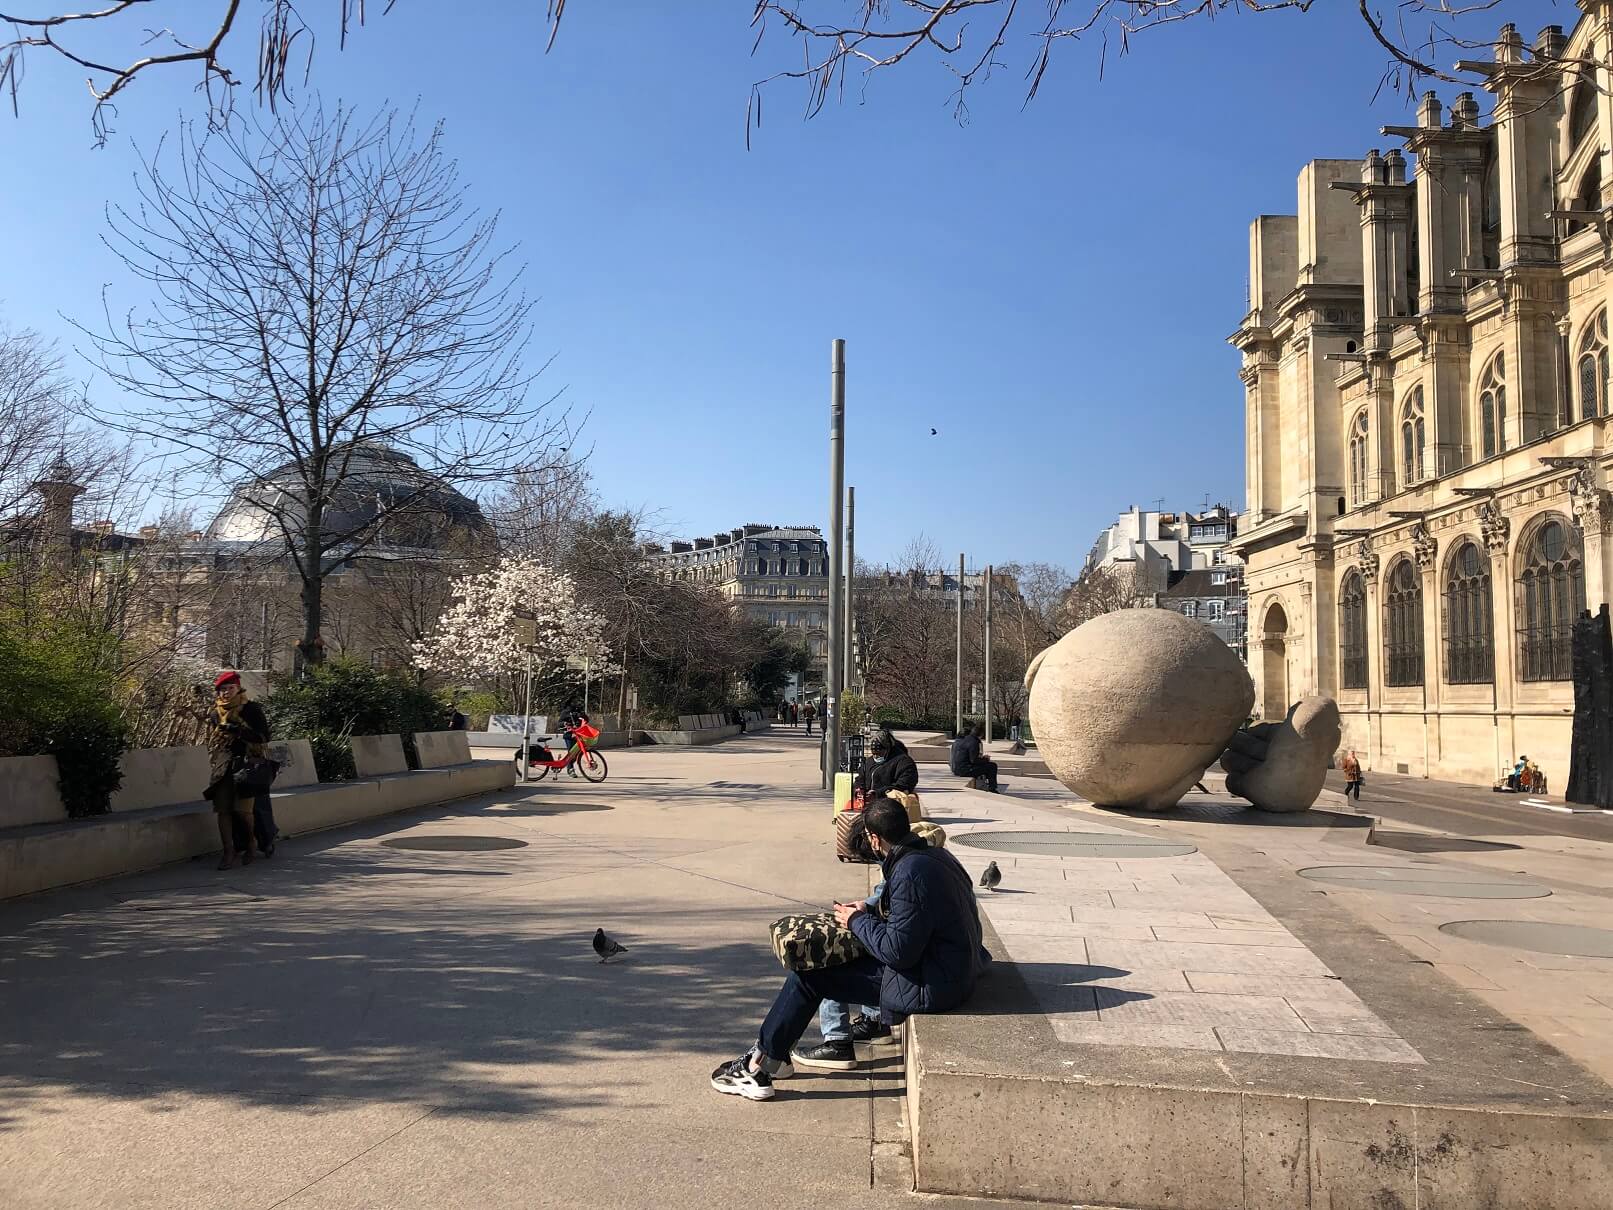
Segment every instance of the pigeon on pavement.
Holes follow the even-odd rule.
[[[627,952],[626,948],[612,938],[608,937],[602,928],[597,929],[592,942],[594,951],[599,954],[601,963],[607,962],[610,957]]]
[[[979,886],[990,890],[995,891],[1002,881],[1002,874],[995,861],[990,861],[979,879]]]

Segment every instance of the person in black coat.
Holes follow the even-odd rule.
[[[756,1045],[740,1057],[716,1068],[710,1082],[717,1091],[763,1101],[774,1096],[772,1077],[784,1067],[824,998],[880,1005],[881,1019],[891,1025],[911,1014],[941,1013],[966,1002],[990,959],[982,945],[982,930],[971,880],[959,862],[943,849],[933,848],[911,832],[906,812],[899,803],[883,798],[870,803],[865,816],[870,847],[881,859],[885,886],[877,912],[864,902],[835,905],[835,918],[870,952],[851,962],[819,969],[791,972],[762,1024]]]
[[[918,782],[918,771],[915,763],[902,742],[887,729],[881,729],[870,745],[872,757],[864,762],[855,782],[855,789],[861,791],[865,804],[870,804],[877,798],[885,797],[890,790],[899,790],[910,793],[915,792]]]
[[[958,735],[951,746],[950,755],[950,769],[954,775],[972,778],[984,776],[987,780],[989,790],[994,793],[999,792],[997,763],[984,756],[983,751],[984,727],[980,724],[976,724]]]

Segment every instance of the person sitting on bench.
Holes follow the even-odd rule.
[[[950,767],[953,774],[974,779],[985,777],[990,792],[999,793],[997,763],[983,756],[983,725],[975,724],[972,728],[964,729],[953,742],[950,753]]]
[[[888,728],[883,728],[874,737],[871,744],[871,759],[864,762],[855,780],[855,789],[861,791],[864,804],[870,804],[877,798],[888,796],[888,791],[899,790],[910,794],[916,792],[918,773],[916,764],[901,741],[897,739]]]

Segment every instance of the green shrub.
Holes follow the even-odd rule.
[[[352,659],[341,658],[307,668],[301,679],[280,683],[265,704],[274,733],[282,738],[321,737],[332,773],[352,766],[349,736],[399,734],[411,768],[419,766],[413,740],[414,732],[447,730],[451,716],[450,704],[419,685],[406,674],[384,671]],[[316,747],[315,754],[321,780],[342,780],[338,777],[327,778]]]
[[[349,781],[356,778],[356,769],[350,737],[326,731],[316,731],[307,736],[313,756],[317,780],[321,782]]]
[[[121,783],[119,760],[128,745],[128,733],[113,680],[118,646],[115,637],[70,618],[45,615],[23,623],[15,617],[0,618],[0,756],[49,755],[57,758],[61,799],[70,816],[80,817],[107,812],[111,796]]]
[[[840,699],[841,723],[841,734],[848,734],[860,730],[868,721],[869,714],[865,700],[862,695],[854,691],[844,691]]]

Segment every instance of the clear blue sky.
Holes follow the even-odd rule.
[[[1142,37],[1098,79],[1096,46],[1067,46],[1029,108],[1014,70],[977,89],[967,126],[952,119],[949,75],[932,61],[913,62],[803,124],[801,89],[785,81],[766,94],[765,123],[746,150],[743,118],[751,81],[800,57],[780,38],[751,58],[750,0],[572,4],[554,53],[543,55],[542,4],[479,3],[484,19],[436,20],[409,2],[351,36],[345,53],[325,30],[312,78],[328,99],[418,107],[423,119],[442,118],[476,204],[503,212],[502,235],[522,246],[528,291],[541,297],[534,352],[557,355],[548,382],[592,418],[593,474],[606,503],[660,510],[664,528],[698,534],[750,521],[824,523],[829,340],[848,340],[849,480],[859,488],[859,554],[886,560],[919,532],[980,562],[1035,558],[1077,565],[1098,530],[1129,504],[1243,503],[1242,392],[1227,337],[1244,313],[1248,220],[1294,209],[1295,174],[1307,158],[1356,156],[1384,143],[1377,125],[1411,120],[1402,96],[1373,97],[1383,64],[1350,5],[1188,24]],[[103,205],[129,196],[135,151],[201,104],[185,79],[143,80],[126,96],[108,149],[91,149],[88,106],[74,73],[36,57],[24,85],[21,121],[0,117],[9,188],[0,193],[0,315],[76,344],[64,315],[93,320],[103,282],[121,306],[143,297],[99,242]],[[1547,20],[1571,26],[1578,10],[1546,0],[1508,0],[1527,40]],[[251,73],[256,24],[229,51],[235,66]],[[1493,37],[1494,15],[1471,30]]]

